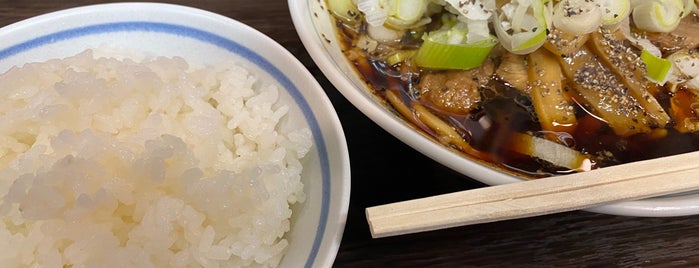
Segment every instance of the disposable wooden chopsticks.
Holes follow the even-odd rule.
[[[375,238],[434,230],[466,225],[521,218],[588,208],[618,201],[633,200],[699,189],[699,151],[678,155],[603,168],[581,173],[481,188],[366,208],[366,215],[372,235]]]

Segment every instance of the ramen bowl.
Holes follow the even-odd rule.
[[[79,7],[42,15],[12,24],[0,29],[0,73],[26,66],[30,63],[42,62],[73,57],[89,49],[93,50],[94,56],[104,59],[123,59],[130,62],[161,57],[177,59],[178,65],[185,61],[193,68],[212,65],[234,63],[253,74],[261,84],[275,85],[278,99],[286,112],[279,120],[279,132],[286,128],[301,128],[307,130],[309,146],[295,166],[302,166],[297,176],[302,184],[293,184],[303,189],[303,198],[289,201],[290,218],[280,223],[289,230],[283,236],[284,256],[271,263],[284,267],[330,267],[334,261],[343,232],[349,200],[350,183],[349,160],[344,135],[338,118],[327,96],[314,78],[295,57],[272,39],[252,28],[231,18],[198,9],[175,5],[148,3],[119,3]],[[225,244],[218,248],[223,260],[235,250],[248,256],[248,264],[269,258],[249,254],[260,245],[242,247],[234,241],[220,241],[226,234],[194,231],[186,236],[197,237],[209,241],[199,245],[199,250]],[[239,187],[266,187],[270,191],[260,190],[262,200],[281,197],[286,202],[287,196],[274,196],[278,191],[272,191],[275,187],[265,186],[251,180]],[[197,250],[195,245],[189,253],[182,251],[170,260],[161,260],[170,263],[191,260]],[[157,222],[169,217],[173,220],[181,216],[176,206],[162,210]],[[200,265],[213,264],[209,257],[202,255],[196,258]],[[165,229],[140,229],[141,237],[150,237],[149,232],[159,232]],[[90,260],[91,256],[82,256],[79,248],[71,258]],[[214,195],[197,194],[198,198],[214,201]],[[84,250],[92,250],[106,245],[86,244]],[[256,218],[254,225],[265,224],[266,216]],[[189,123],[206,125],[213,122],[194,120]],[[39,260],[45,264],[50,260],[61,262],[60,257]],[[207,220],[194,225],[195,229],[211,223]],[[111,262],[101,264],[92,262],[92,266],[117,265]],[[131,249],[130,253],[140,256],[145,252]],[[143,168],[149,168],[153,162],[146,162]],[[104,126],[120,124],[114,120]],[[121,256],[115,251],[105,255]],[[134,104],[146,101],[142,99],[130,102]],[[80,73],[83,69],[75,68],[74,72]],[[138,243],[150,243],[147,238]],[[84,233],[89,234],[92,229],[88,228]],[[130,260],[124,255],[121,261]],[[230,185],[224,179],[222,185]],[[227,188],[234,193],[236,188]],[[88,194],[83,199],[91,200]],[[114,114],[126,118],[130,116]]]
[[[376,96],[352,64],[344,57],[342,44],[338,37],[333,19],[326,2],[315,0],[289,0],[289,6],[296,29],[307,50],[317,65],[338,91],[365,115],[394,136],[417,151],[442,164],[466,176],[489,185],[495,185],[518,182],[524,180],[510,172],[506,172],[465,156],[445,146],[417,129],[402,117],[382,99]],[[690,215],[699,213],[699,195],[692,193],[683,194],[615,203],[589,209],[595,212],[618,215],[660,217]]]

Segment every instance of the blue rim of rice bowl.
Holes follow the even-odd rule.
[[[317,256],[325,229],[329,211],[329,199],[330,179],[329,162],[323,137],[318,123],[307,101],[293,83],[275,66],[262,56],[235,41],[210,32],[190,27],[175,24],[140,21],[126,21],[120,22],[98,24],[69,29],[41,36],[0,50],[0,61],[15,55],[38,47],[85,36],[116,32],[155,32],[176,35],[190,38],[219,47],[235,54],[242,56],[268,73],[284,87],[299,106],[309,124],[319,156],[322,176],[322,197],[320,217],[311,251],[304,267],[311,267]]]

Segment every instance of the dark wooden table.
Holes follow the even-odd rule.
[[[285,0],[247,0],[207,1],[181,0],[169,2],[205,9],[236,19],[253,27],[273,38],[299,58],[321,83],[335,106],[345,129],[351,157],[352,175],[352,190],[349,214],[342,243],[335,262],[335,267],[590,267],[699,267],[699,216],[668,218],[643,218],[614,216],[585,212],[574,212],[502,222],[477,225],[381,239],[371,239],[364,215],[365,207],[485,186],[446,168],[415,151],[387,133],[353,107],[328,81],[311,60],[295,32]],[[23,0],[0,0],[0,27],[32,16],[67,8],[104,2],[95,0],[34,1]]]

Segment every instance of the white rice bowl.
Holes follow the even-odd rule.
[[[0,29],[0,146],[0,267],[226,267],[259,266],[306,267],[331,265],[339,245],[347,209],[349,171],[347,151],[339,121],[319,86],[291,55],[273,41],[235,21],[202,11],[173,5],[132,3],[84,7],[41,16]],[[216,33],[223,23],[237,34]]]

